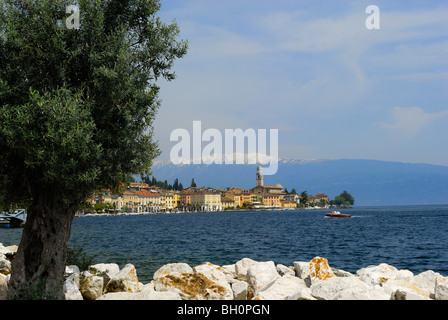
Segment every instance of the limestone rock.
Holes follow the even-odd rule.
[[[294,269],[281,264],[277,264],[276,269],[280,276],[290,275],[291,276],[295,276],[295,272]]]
[[[78,288],[80,287],[80,271],[78,266],[74,265],[69,265],[71,266],[66,266],[65,269],[64,278],[66,279],[70,279],[75,283]]]
[[[274,281],[274,283],[266,289],[258,292],[254,299],[255,300],[317,300],[311,296],[311,291],[306,285],[304,280],[294,276],[286,275]]]
[[[95,276],[90,273],[91,272],[85,271],[80,275],[80,287],[79,289],[83,297],[89,300],[95,300],[102,295],[103,289],[104,279],[101,277]]]
[[[448,300],[448,277],[443,277],[441,276],[437,278],[435,284],[435,300]]]
[[[302,279],[304,279],[310,275],[310,263],[308,262],[297,261],[293,263],[296,276]]]
[[[393,292],[390,299],[393,300],[432,300],[428,297],[417,293],[415,291],[407,288],[399,288]]]
[[[5,300],[7,299],[8,289],[7,276],[2,274],[0,274],[0,302],[1,300]]]
[[[176,273],[191,273],[194,271],[193,270],[188,264],[184,263],[170,263],[172,264],[167,264],[158,269],[155,273],[153,277],[154,280],[156,280],[160,277],[167,276],[165,275]]]
[[[11,262],[8,260],[2,255],[0,255],[0,274],[7,275],[11,273]]]
[[[410,281],[410,283],[414,285],[420,289],[421,290],[425,291],[426,295],[431,298],[434,299],[435,293],[435,287],[436,279],[442,275],[431,270],[427,270],[427,271],[421,273],[413,277]]]
[[[66,301],[67,300],[83,300],[83,297],[78,287],[78,286],[73,279],[69,278],[64,282],[63,287],[63,293]]]
[[[238,281],[239,280],[247,281],[247,272],[249,267],[253,265],[258,263],[258,262],[249,258],[244,258],[235,263],[235,270]]]
[[[317,299],[322,300],[331,300],[335,299],[338,294],[345,290],[350,290],[353,292],[365,292],[370,288],[367,284],[362,281],[357,277],[333,277],[335,276],[322,280],[317,280],[313,282],[310,288],[311,290],[311,295]]]
[[[105,292],[135,292],[139,290],[139,284],[137,274],[135,267],[131,264],[127,264],[116,274],[115,274],[107,284],[105,288]]]
[[[249,300],[256,296],[258,292],[268,287],[276,280],[280,277],[276,269],[275,265],[273,261],[269,261],[265,262],[260,262],[253,264],[249,267],[247,271],[248,293],[248,298]]]
[[[235,266],[235,264],[230,264],[232,265],[225,265],[221,266],[222,273],[223,272],[226,276],[227,280],[230,281],[236,279],[237,279],[236,271]]]
[[[98,300],[181,300],[179,294],[172,292],[164,291],[166,292],[159,292],[152,290],[154,291],[145,291],[132,293],[126,292],[107,293],[101,296]]]
[[[224,300],[228,295],[228,290],[212,281],[201,273],[177,273],[168,274],[162,277],[158,277],[155,281],[155,291],[168,291],[178,293],[182,300]]]
[[[357,275],[359,276],[361,280],[371,285],[382,285],[390,280],[403,280],[409,282],[413,275],[412,271],[406,270],[399,270],[392,266],[384,263],[377,266],[370,266],[366,268],[363,268],[357,271]]]
[[[119,264],[111,263],[101,263],[99,264],[91,265],[88,270],[88,271],[94,275],[98,276],[103,277],[104,281],[104,286],[103,290],[105,290],[105,288],[109,282],[113,277],[119,273],[120,269],[118,265]]]
[[[328,263],[328,259],[320,257],[316,257],[311,260],[309,264],[311,283],[313,283],[318,280],[325,280],[335,276]]]
[[[246,300],[247,298],[248,285],[246,281],[235,280],[231,285],[233,293],[234,300]]]
[[[350,287],[337,293],[337,294],[333,296],[333,300],[390,300],[390,294],[386,293],[384,289],[380,286],[369,287],[363,288],[361,286],[361,291],[358,286],[353,286],[355,287]]]
[[[217,285],[223,287],[227,292],[219,299],[229,300],[233,300],[233,292],[231,287],[227,280],[226,276],[223,272],[220,266],[215,265],[208,262],[197,266],[193,267],[193,272],[202,274]]]
[[[18,248],[18,246],[14,245],[4,247],[2,243],[0,243],[0,258],[2,254],[5,256],[9,254],[13,254],[17,252]]]

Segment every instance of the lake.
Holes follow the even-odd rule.
[[[424,206],[356,207],[339,211],[351,214],[353,218],[341,218],[337,219],[325,217],[326,210],[301,210],[165,214],[130,216],[101,216],[75,217],[69,246],[79,245],[88,242],[84,250],[89,254],[96,254],[95,263],[114,262],[122,267],[127,263],[134,264],[141,282],[146,283],[150,281],[155,271],[164,264],[176,262],[186,262],[192,266],[205,262],[221,265],[232,264],[245,257],[260,261],[270,260],[289,266],[295,261],[308,261],[317,256],[328,258],[330,266],[352,272],[367,266],[387,263],[399,269],[408,269],[416,274],[428,270],[433,270],[447,277],[448,273],[448,205],[436,206]],[[6,245],[19,243],[22,229],[0,229],[0,242]]]

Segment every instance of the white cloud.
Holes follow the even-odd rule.
[[[415,136],[426,127],[430,125],[435,121],[444,117],[448,117],[448,110],[444,110],[439,112],[433,113],[427,113],[422,109],[418,107],[395,107],[391,109],[392,117],[392,123],[380,123],[381,127],[394,130],[402,135],[407,138],[411,138]]]

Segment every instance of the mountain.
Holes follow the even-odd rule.
[[[270,176],[264,176],[264,185],[274,185],[278,182],[290,191],[294,188],[299,193],[306,190],[308,194],[325,193],[332,199],[346,189],[355,199],[355,205],[415,205],[448,204],[448,166],[441,166],[426,164],[414,164],[372,160],[354,160],[350,159],[332,160],[307,160],[281,159],[279,163],[277,174]],[[218,164],[202,165],[174,165],[167,161],[156,161],[152,168],[153,176],[160,180],[166,180],[171,184],[176,177],[186,187],[190,185],[192,178],[194,178],[197,186],[208,186],[216,188],[237,187],[250,189],[255,186],[256,164],[231,165]]]

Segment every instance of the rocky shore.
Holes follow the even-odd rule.
[[[309,261],[295,261],[292,266],[276,264],[272,261],[259,262],[248,258],[243,258],[234,264],[219,266],[208,262],[192,267],[185,263],[176,263],[166,264],[156,271],[151,282],[144,284],[139,282],[137,271],[131,263],[120,269],[118,265],[112,263],[91,265],[87,271],[80,272],[78,266],[67,266],[63,289],[66,300],[448,300],[448,278],[430,270],[414,275],[410,270],[398,269],[385,263],[360,269],[354,274],[330,267],[326,258],[316,257]],[[11,256],[17,250],[17,246],[4,247],[0,242],[0,300],[6,299],[7,295],[9,275],[11,271]]]

